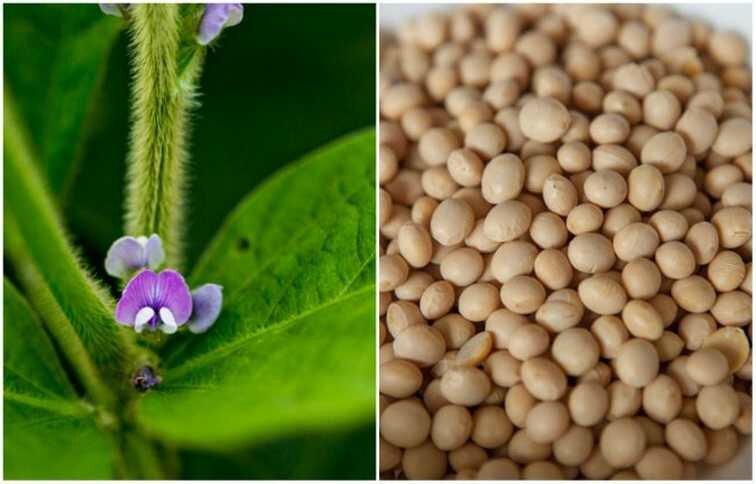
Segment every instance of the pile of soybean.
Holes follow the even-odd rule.
[[[684,18],[663,5],[469,6],[417,18],[382,39],[380,77],[380,468],[383,479],[695,479],[705,466],[719,466],[731,460],[751,433],[752,107],[748,44],[736,33],[716,31],[704,21]]]

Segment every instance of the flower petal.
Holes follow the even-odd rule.
[[[124,289],[116,307],[115,316],[117,321],[123,324],[134,325],[136,317],[140,310],[146,306],[152,307],[151,301],[151,297],[154,292],[158,282],[158,275],[152,271],[146,270],[141,272],[131,279]]]
[[[163,324],[162,323],[159,327],[160,330],[167,334],[172,334],[176,332],[178,328],[174,317],[171,311],[167,307],[162,307],[159,311],[160,318]]]
[[[215,284],[204,284],[193,291],[192,295],[194,310],[188,326],[189,330],[194,333],[202,333],[208,330],[216,321],[220,313],[222,305],[222,286]]]
[[[139,310],[135,318],[134,325],[134,329],[137,333],[141,333],[144,327],[149,324],[150,320],[156,315],[154,309],[148,306],[146,306]]]
[[[121,278],[125,278],[131,273],[144,267],[145,263],[144,247],[136,238],[129,236],[125,236],[116,240],[111,246],[108,251],[105,262],[106,273],[114,277]]]
[[[157,284],[151,304],[154,308],[165,308],[169,309],[177,326],[184,324],[190,318],[192,311],[192,299],[189,288],[181,274],[173,270],[168,269],[159,273]]]
[[[110,15],[118,17],[123,17],[123,13],[121,9],[121,4],[114,4],[100,3],[99,6],[101,10],[104,14]]]
[[[219,35],[224,27],[228,27],[236,25],[242,21],[243,15],[243,4],[208,4],[201,20],[197,37],[199,45],[207,45]]]
[[[154,234],[149,237],[144,244],[144,256],[148,267],[153,270],[158,269],[165,259],[165,255],[162,244],[162,239],[156,234]]]

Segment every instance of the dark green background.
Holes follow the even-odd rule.
[[[228,213],[244,195],[278,168],[338,136],[362,127],[373,126],[375,121],[375,64],[374,7],[370,5],[246,5],[242,24],[225,31],[218,45],[208,54],[201,82],[201,106],[193,116],[192,160],[187,253],[188,267],[194,262]],[[109,243],[121,233],[124,163],[128,125],[128,79],[126,41],[124,34],[116,44],[99,104],[97,130],[87,144],[80,172],[70,192],[70,215],[74,231],[96,256],[103,254]]]
[[[251,190],[280,167],[343,134],[375,124],[375,14],[373,5],[246,5],[242,24],[224,31],[220,42],[208,53],[201,81],[201,105],[193,115],[187,237],[187,269],[191,267],[230,211]],[[85,125],[83,142],[78,148],[81,159],[60,196],[64,219],[75,243],[82,247],[85,260],[97,275],[104,276],[101,262],[110,243],[122,234],[125,161],[128,140],[130,76],[127,49],[128,39],[125,31],[118,36]],[[291,478],[374,478],[375,435],[373,422],[351,431],[325,435],[308,435],[243,450],[233,455],[214,455],[182,450],[181,474],[183,478],[264,478],[282,467],[289,469]],[[7,84],[20,103],[38,107],[24,113],[35,144],[44,145],[44,139],[35,139],[36,125],[52,121],[43,103],[25,103],[24,96],[36,95],[28,86],[43,88],[54,79],[49,60],[55,53],[58,32],[102,14],[96,5],[5,5],[4,67]]]

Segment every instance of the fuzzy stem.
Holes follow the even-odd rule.
[[[101,375],[75,330],[48,287],[25,248],[17,224],[13,215],[5,212],[5,235],[6,251],[17,269],[19,280],[28,299],[40,314],[48,330],[57,342],[59,347],[73,367],[84,388],[94,401],[108,408],[113,408],[115,401],[115,396],[102,379]]]
[[[131,360],[137,352],[132,337],[117,327],[113,315],[113,302],[105,290],[87,273],[68,239],[58,212],[46,188],[29,144],[26,132],[16,111],[13,99],[6,89],[4,93],[4,144],[6,188],[5,195],[6,218],[14,221],[6,226],[9,245],[7,253],[10,261],[22,277],[26,277],[26,289],[33,301],[38,300],[36,308],[49,325],[58,325],[65,329],[58,332],[51,330],[62,348],[85,380],[89,379],[88,389],[99,404],[108,399],[92,375],[101,374],[103,378],[120,377],[123,370],[123,362]],[[117,391],[117,384],[109,388]],[[72,345],[76,350],[69,350],[68,345]],[[92,361],[86,364],[85,357]],[[93,365],[96,371],[86,366]]]
[[[179,270],[182,262],[181,238],[183,234],[184,214],[185,166],[187,162],[187,142],[189,127],[189,113],[194,104],[196,83],[200,70],[202,51],[192,54],[187,66],[180,67],[182,21],[180,7],[175,4],[134,4],[130,10],[132,15],[131,25],[134,81],[133,88],[131,148],[128,163],[128,182],[126,194],[126,233],[136,236],[156,233],[162,238],[166,253],[166,264]]]

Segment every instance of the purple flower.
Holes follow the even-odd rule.
[[[144,268],[157,269],[163,263],[165,256],[160,238],[156,233],[147,238],[142,236],[138,237],[124,236],[115,241],[111,246],[108,251],[105,262],[106,272],[110,275],[119,278],[124,278],[128,277],[135,272]]]
[[[188,321],[192,313],[193,303],[189,289],[182,275],[175,271],[168,269],[158,273],[146,269],[130,280],[123,292],[121,298],[117,304],[115,314],[116,319],[119,323],[131,326],[139,333],[146,327],[153,331],[159,329],[165,333],[170,334],[175,333],[179,327]]]
[[[222,305],[222,287],[216,284],[204,284],[190,293],[189,289],[182,275],[170,268],[158,273],[148,270],[142,271],[127,284],[116,307],[115,316],[119,323],[133,327],[136,332],[140,333],[146,328],[152,331],[160,330],[167,334],[173,334],[185,323],[192,333],[202,333],[208,330],[216,321],[220,313]]]
[[[197,36],[197,40],[200,45],[207,45],[219,35],[223,28],[237,25],[242,21],[243,15],[243,4],[208,4],[201,20]]]

